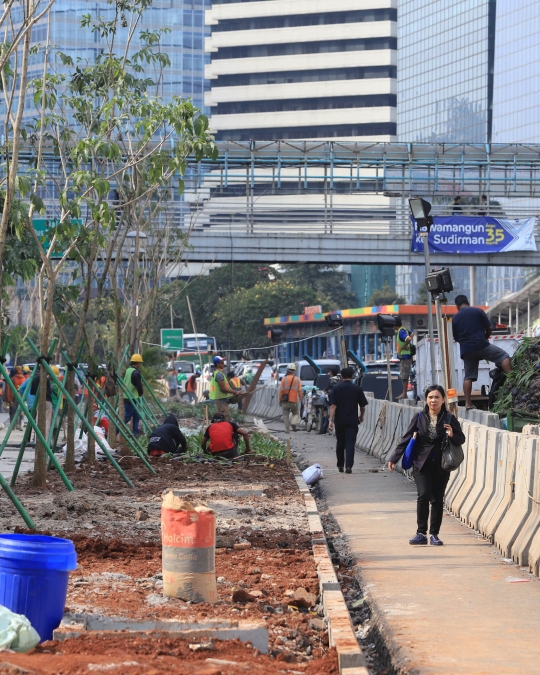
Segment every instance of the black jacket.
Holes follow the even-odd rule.
[[[187,442],[179,427],[177,419],[172,413],[166,416],[162,425],[153,430],[150,436],[148,447],[149,451],[154,449],[163,451],[167,453],[181,453],[187,451]]]
[[[397,463],[404,453],[407,446],[415,431],[418,431],[415,449],[415,454],[414,465],[417,469],[421,469],[433,450],[435,451],[435,459],[440,467],[441,461],[441,452],[442,442],[446,432],[444,428],[444,424],[450,424],[453,430],[453,437],[449,439],[454,445],[458,446],[463,445],[465,441],[465,437],[458,421],[453,415],[447,412],[444,405],[438,417],[437,426],[437,438],[435,442],[431,441],[428,434],[429,422],[429,413],[426,405],[424,409],[420,414],[416,413],[412,419],[408,429],[388,461],[393,463]]]

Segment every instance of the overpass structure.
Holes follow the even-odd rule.
[[[540,211],[540,145],[387,143],[344,141],[241,141],[218,142],[219,156],[217,162],[205,161],[189,166],[182,208],[178,210],[184,226],[191,229],[189,260],[203,262],[286,262],[423,264],[423,255],[411,252],[412,227],[407,199],[418,194],[431,201],[433,215],[450,215],[449,203],[459,193],[468,203],[460,215],[475,215],[482,195],[488,196],[488,215],[502,215],[510,219],[536,216]],[[529,266],[540,265],[540,228],[535,233],[539,250],[485,255],[432,255],[432,264]]]

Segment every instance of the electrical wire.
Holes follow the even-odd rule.
[[[321,333],[296,340],[289,341],[281,343],[277,346],[285,346],[289,345],[296,344],[315,338],[331,334],[337,332],[340,328],[335,328],[328,331]],[[238,349],[228,349],[222,351],[237,352],[253,351],[257,350],[264,349],[274,346],[272,345],[262,345],[255,347],[246,347]],[[159,344],[149,342],[141,341],[141,345],[142,344],[161,347],[161,345]]]

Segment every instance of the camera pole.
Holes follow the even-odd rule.
[[[387,366],[388,388],[388,399],[391,403],[392,399],[392,380],[391,376],[390,353],[390,345],[393,339],[389,337],[384,338],[384,336],[382,340],[385,345],[386,358]]]
[[[436,376],[435,344],[434,339],[432,304],[433,299],[432,295],[428,292],[427,306],[428,318],[428,328],[430,347],[431,384],[435,384]],[[430,256],[428,239],[430,228],[428,224],[425,231],[420,233],[424,240],[425,275],[429,275],[430,271]]]
[[[435,303],[438,335],[439,339],[439,345],[441,365],[443,380],[443,386],[446,392],[450,387],[448,367],[448,358],[446,332],[446,326],[443,320],[441,306],[441,302],[447,303],[444,293],[441,295],[435,295]]]

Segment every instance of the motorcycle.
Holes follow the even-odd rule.
[[[314,412],[315,424],[315,429],[317,434],[325,434],[328,428],[329,418],[329,399],[328,394],[325,390],[317,389],[312,395],[312,404]]]
[[[310,432],[315,425],[315,419],[313,403],[313,394],[316,390],[316,387],[312,386],[304,386],[302,387],[304,394],[301,409],[301,417],[304,421],[306,431]]]

